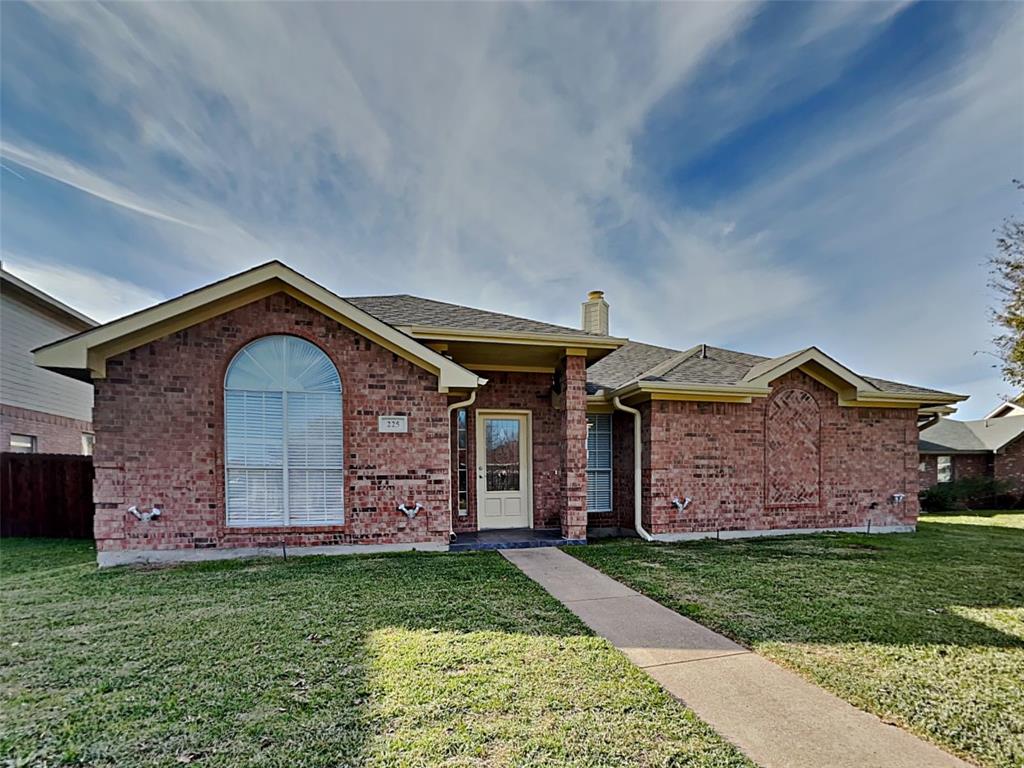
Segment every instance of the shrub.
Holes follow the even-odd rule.
[[[1017,497],[1012,492],[1012,483],[988,477],[969,477],[951,482],[936,484],[922,491],[919,496],[922,509],[929,511],[944,511],[970,509],[1001,508]]]

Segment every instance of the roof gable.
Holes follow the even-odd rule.
[[[948,403],[963,400],[964,396],[858,375],[814,347],[771,358],[705,345],[698,345],[684,351],[630,342],[623,347],[588,368],[588,390],[593,394],[602,392],[609,396],[643,391],[694,399],[727,399],[738,402],[749,402],[754,397],[767,397],[771,392],[770,383],[789,371],[799,369],[836,391],[841,405],[882,405],[902,407]]]
[[[33,301],[42,306],[51,313],[59,317],[74,329],[87,329],[98,325],[96,321],[50,295],[21,279],[4,269],[0,268],[0,281],[16,289]]]
[[[474,388],[484,381],[471,372],[277,261],[267,263],[175,298],[35,350],[34,357],[37,365],[81,378],[104,378],[108,358],[277,292],[284,292],[438,376],[438,390]]]
[[[990,412],[985,417],[986,419],[1008,417],[1006,416],[1024,415],[1024,407],[1015,401],[1005,401]]]
[[[1024,434],[1024,414],[998,418],[964,421],[941,418],[934,424],[923,430],[920,435],[920,451],[927,453],[989,452],[999,451]]]
[[[856,391],[879,391],[878,387],[863,378],[817,348],[810,347],[777,358],[773,358],[754,365],[742,379],[748,384],[766,386],[788,372],[799,369],[807,373],[827,386],[839,392],[849,389]]]

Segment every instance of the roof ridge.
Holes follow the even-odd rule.
[[[706,345],[698,344],[686,350],[679,352],[637,376],[637,381],[652,377],[659,377],[667,373],[698,352],[702,347],[706,348]]]
[[[357,302],[361,300],[371,301],[377,299],[406,299],[442,307],[447,307],[457,310],[466,310],[496,317],[530,323],[580,335],[599,337],[608,336],[604,334],[597,334],[575,327],[506,312],[431,298],[405,293],[403,294],[386,294],[371,296],[359,296],[343,297],[347,301]],[[419,323],[397,323],[397,325],[419,325]],[[431,323],[421,323],[428,328]]]

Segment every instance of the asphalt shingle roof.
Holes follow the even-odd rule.
[[[637,379],[696,385],[740,386],[745,384],[744,378],[753,367],[773,359],[766,357],[705,345],[702,350],[689,355],[681,351],[634,342],[630,342],[588,368],[588,390],[592,393],[600,389],[615,389]],[[862,377],[883,392],[944,395],[948,393],[872,377]],[[674,357],[681,357],[678,364],[650,375],[651,370],[669,361]]]
[[[1024,415],[969,421],[961,421],[945,418],[941,418],[933,425],[922,431],[919,438],[919,449],[924,453],[986,452],[999,450],[1024,433]]]
[[[514,333],[563,334],[586,335],[602,338],[599,334],[593,334],[582,330],[484,310],[408,295],[386,295],[382,296],[345,297],[346,301],[391,326],[424,326],[466,330],[493,331]]]
[[[691,383],[717,385],[736,385],[741,383],[744,377],[754,365],[767,359],[760,356],[705,345],[703,353],[697,353],[687,358],[670,370],[653,379],[663,381],[677,383]]]
[[[587,370],[588,392],[593,393],[600,389],[614,389],[636,378],[669,359],[680,354],[679,350],[635,342],[628,342],[627,344],[593,364]]]
[[[593,393],[602,389],[611,390],[638,379],[684,384],[726,386],[743,384],[745,376],[757,365],[771,362],[771,358],[710,346],[703,347],[703,351],[688,355],[680,350],[637,342],[629,342],[588,368],[588,392]],[[395,295],[348,297],[346,301],[392,326],[423,326],[464,330],[565,335],[569,334],[602,337],[579,329],[403,294]],[[937,391],[877,378],[862,377],[885,392],[923,394],[948,394]],[[679,358],[678,364],[670,365],[673,358]],[[774,360],[784,361],[786,356]]]

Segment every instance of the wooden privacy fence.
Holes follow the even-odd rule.
[[[94,509],[92,495],[93,468],[92,457],[70,455],[2,453],[0,457],[0,537],[92,538]]]

